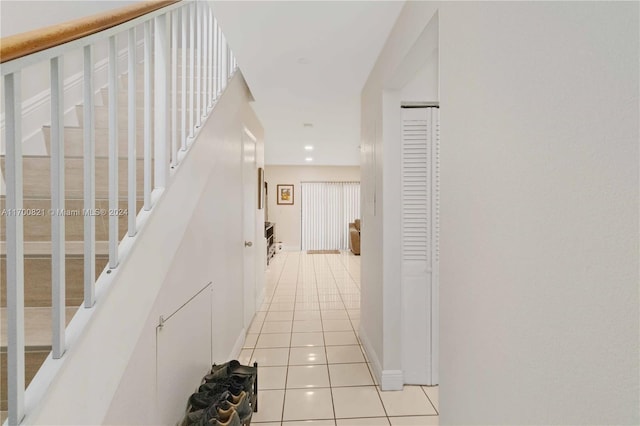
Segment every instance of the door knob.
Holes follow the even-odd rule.
[[[245,241],[244,243],[245,247],[252,247],[252,242],[250,241]]]

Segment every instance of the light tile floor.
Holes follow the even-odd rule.
[[[267,274],[265,302],[257,313],[247,335],[239,360],[244,363],[257,361],[259,365],[259,412],[254,414],[251,425],[260,426],[391,426],[402,425],[425,426],[438,425],[438,387],[405,386],[401,392],[382,392],[376,384],[358,337],[360,314],[360,258],[347,252],[335,255],[282,252],[274,257]]]

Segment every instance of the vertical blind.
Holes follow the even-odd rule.
[[[302,250],[347,250],[349,246],[349,224],[360,217],[360,182],[302,182],[301,187],[302,219]]]

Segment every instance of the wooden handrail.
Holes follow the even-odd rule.
[[[143,2],[60,24],[6,37],[0,39],[0,63],[16,59],[50,48],[100,32],[180,1],[181,0],[155,0]]]

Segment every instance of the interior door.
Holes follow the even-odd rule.
[[[439,219],[438,203],[439,193],[439,137],[438,108],[434,107],[402,108],[402,202],[401,209],[402,231],[402,244],[401,256],[402,260],[403,366],[405,383],[412,384],[433,385],[438,384],[438,317],[439,261],[438,257]]]
[[[257,259],[256,254],[257,244],[261,243],[257,239],[256,225],[257,207],[257,171],[256,140],[245,128],[242,137],[243,183],[243,209],[244,261],[243,272],[244,294],[244,324],[245,328],[249,327],[255,313],[257,296],[256,287],[256,263]]]

